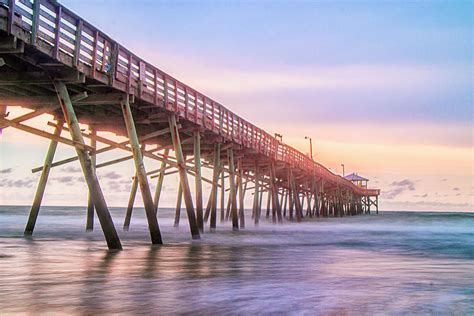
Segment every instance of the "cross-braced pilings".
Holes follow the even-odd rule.
[[[211,231],[217,229],[217,222],[231,222],[234,231],[245,227],[245,197],[253,199],[251,213],[255,225],[265,216],[278,224],[286,220],[299,222],[306,218],[334,216],[338,217],[368,213],[373,205],[378,212],[378,191],[358,187],[238,116],[217,102],[142,60],[87,22],[54,1],[43,0],[27,1],[0,0],[0,128],[12,127],[51,140],[43,166],[32,170],[41,174],[25,233],[30,236],[33,232],[50,170],[55,167],[79,160],[89,192],[86,222],[86,230],[92,230],[95,211],[110,249],[122,248],[95,170],[132,159],[135,169],[123,228],[129,230],[136,193],[140,189],[152,244],[162,244],[162,238],[157,217],[164,179],[171,174],[179,174],[179,186],[174,224],[179,226],[183,201],[192,239],[199,239],[207,222]],[[52,133],[27,125],[27,121],[47,113],[55,118],[47,124],[55,129]],[[53,161],[58,143],[74,147],[77,155],[66,159]],[[126,151],[126,156],[97,164],[97,156],[113,150]],[[16,118],[9,118],[7,107],[27,107],[31,112]],[[155,170],[145,170],[144,158],[159,161],[160,167]],[[103,135],[103,131],[126,137],[127,141],[119,142]],[[204,184],[211,186],[207,202],[203,194]],[[204,167],[210,169],[211,176],[207,178],[203,172]],[[155,193],[151,191],[150,181],[156,181]],[[190,190],[194,184],[194,197]],[[88,130],[80,129],[87,125]]]

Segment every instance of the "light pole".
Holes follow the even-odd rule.
[[[279,139],[282,143],[282,135],[278,133],[275,133],[274,135],[276,139]]]
[[[307,136],[305,136],[305,139],[309,139],[310,147],[310,155],[312,160],[314,160],[313,157],[312,142],[312,138]]]
[[[343,177],[345,177],[345,168],[344,170],[345,166],[344,164],[341,164],[342,168]]]

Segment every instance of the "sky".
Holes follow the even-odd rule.
[[[370,179],[369,186],[381,189],[380,208],[384,210],[434,210],[438,211],[474,210],[473,145],[474,130],[473,97],[473,5],[471,1],[183,1],[61,0],[63,4],[141,57],[223,104],[241,116],[270,133],[283,134],[283,141],[306,153],[310,150],[305,136],[312,137],[315,158],[336,173],[342,173],[342,163],[346,173],[356,172]],[[30,173],[31,168],[41,165],[49,142],[11,129],[4,129],[0,144],[0,204],[31,204],[39,174]],[[48,205],[85,205],[87,194],[78,163],[52,171],[44,201]],[[98,171],[109,205],[126,206],[133,168],[132,161]],[[174,206],[176,197],[176,179],[166,179],[163,206]],[[57,159],[69,157],[75,152],[60,144]],[[117,153],[97,158],[102,161],[125,154]],[[146,168],[154,168],[158,164],[146,160]],[[43,128],[47,118],[34,123]],[[16,109],[11,109],[11,115],[21,113]]]

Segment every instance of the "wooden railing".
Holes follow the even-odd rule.
[[[54,58],[80,70],[89,76],[155,105],[164,108],[233,142],[252,149],[271,158],[288,163],[292,167],[308,171],[330,182],[350,188],[358,195],[378,195],[379,191],[360,188],[349,181],[333,173],[323,166],[292,147],[282,143],[268,133],[243,119],[216,101],[192,88],[143,60],[128,50],[86,21],[55,1],[43,0],[0,0],[0,5],[7,9],[7,32],[16,35],[16,28],[28,33],[30,38],[25,40],[29,45],[34,45]]]

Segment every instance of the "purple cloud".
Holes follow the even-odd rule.
[[[82,171],[83,170],[79,167],[68,166],[61,169],[62,172],[74,173],[78,173]]]
[[[415,191],[415,184],[412,180],[406,179],[399,181],[395,181],[390,184],[390,189],[382,192],[382,197],[386,199],[393,199],[400,195],[401,194],[407,191]]]
[[[0,174],[7,174],[11,173],[13,169],[11,168],[8,168],[0,170]]]
[[[33,179],[20,179],[16,180],[6,179],[2,179],[0,182],[0,187],[11,188],[30,188],[34,185],[32,184],[36,181]]]
[[[123,176],[119,174],[114,171],[110,171],[112,172],[109,172],[103,175],[101,175],[101,178],[113,180],[119,179]]]
[[[71,186],[75,183],[76,178],[72,176],[61,176],[59,177],[55,177],[50,180],[69,186]]]

